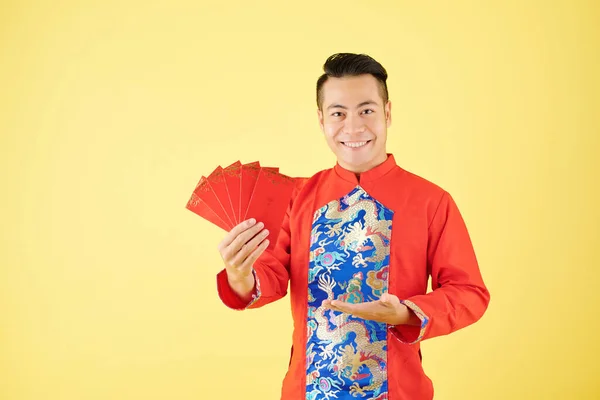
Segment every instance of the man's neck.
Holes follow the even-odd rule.
[[[386,161],[388,157],[387,153],[386,152],[385,156],[378,160],[377,160],[370,165],[363,167],[360,172],[355,171],[354,172],[352,167],[343,163],[338,162],[341,166],[347,170],[355,173],[356,177],[360,180],[360,177],[361,173],[366,172],[382,164]]]

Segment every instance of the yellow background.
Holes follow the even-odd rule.
[[[367,52],[388,69],[393,118],[388,147],[401,166],[441,185],[455,197],[468,224],[492,301],[482,321],[455,334],[423,342],[425,370],[434,381],[437,399],[600,399],[598,296],[598,169],[600,122],[600,8],[596,1],[483,1],[423,2],[405,1],[289,2],[269,1],[122,1],[0,2],[0,224],[0,398],[8,400],[185,399],[278,399],[292,340],[288,298],[260,310],[236,313],[219,304],[214,279],[221,266],[216,247],[224,233],[183,208],[199,178],[218,165],[259,160],[292,176],[308,176],[335,163],[317,125],[314,86],[325,58],[336,51]]]

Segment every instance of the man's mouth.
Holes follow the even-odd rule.
[[[355,141],[349,142],[351,141],[345,142],[340,142],[345,146],[351,148],[358,148],[362,147],[371,142],[371,140],[366,140],[368,141]]]

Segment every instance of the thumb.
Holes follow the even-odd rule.
[[[380,300],[383,303],[389,305],[394,305],[397,303],[399,303],[399,301],[398,297],[392,294],[386,292],[381,295]]]

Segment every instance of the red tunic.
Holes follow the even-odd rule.
[[[289,283],[294,326],[292,354],[288,371],[283,382],[282,400],[335,398],[340,399],[365,398],[399,400],[424,400],[433,398],[433,385],[421,366],[420,341],[451,333],[477,321],[487,309],[490,296],[484,284],[468,232],[458,208],[449,193],[432,183],[399,167],[390,153],[384,163],[357,176],[338,164],[307,179],[299,179],[274,250],[265,252],[253,266],[257,283],[252,302],[246,304],[230,289],[224,269],[217,276],[218,293],[223,303],[232,309],[256,308],[285,297]],[[374,300],[386,290],[400,298],[422,321],[421,327],[405,326],[387,326],[369,321],[354,319],[345,314],[318,307],[324,298],[335,298],[353,302]],[[426,293],[429,276],[432,280],[432,292]]]

